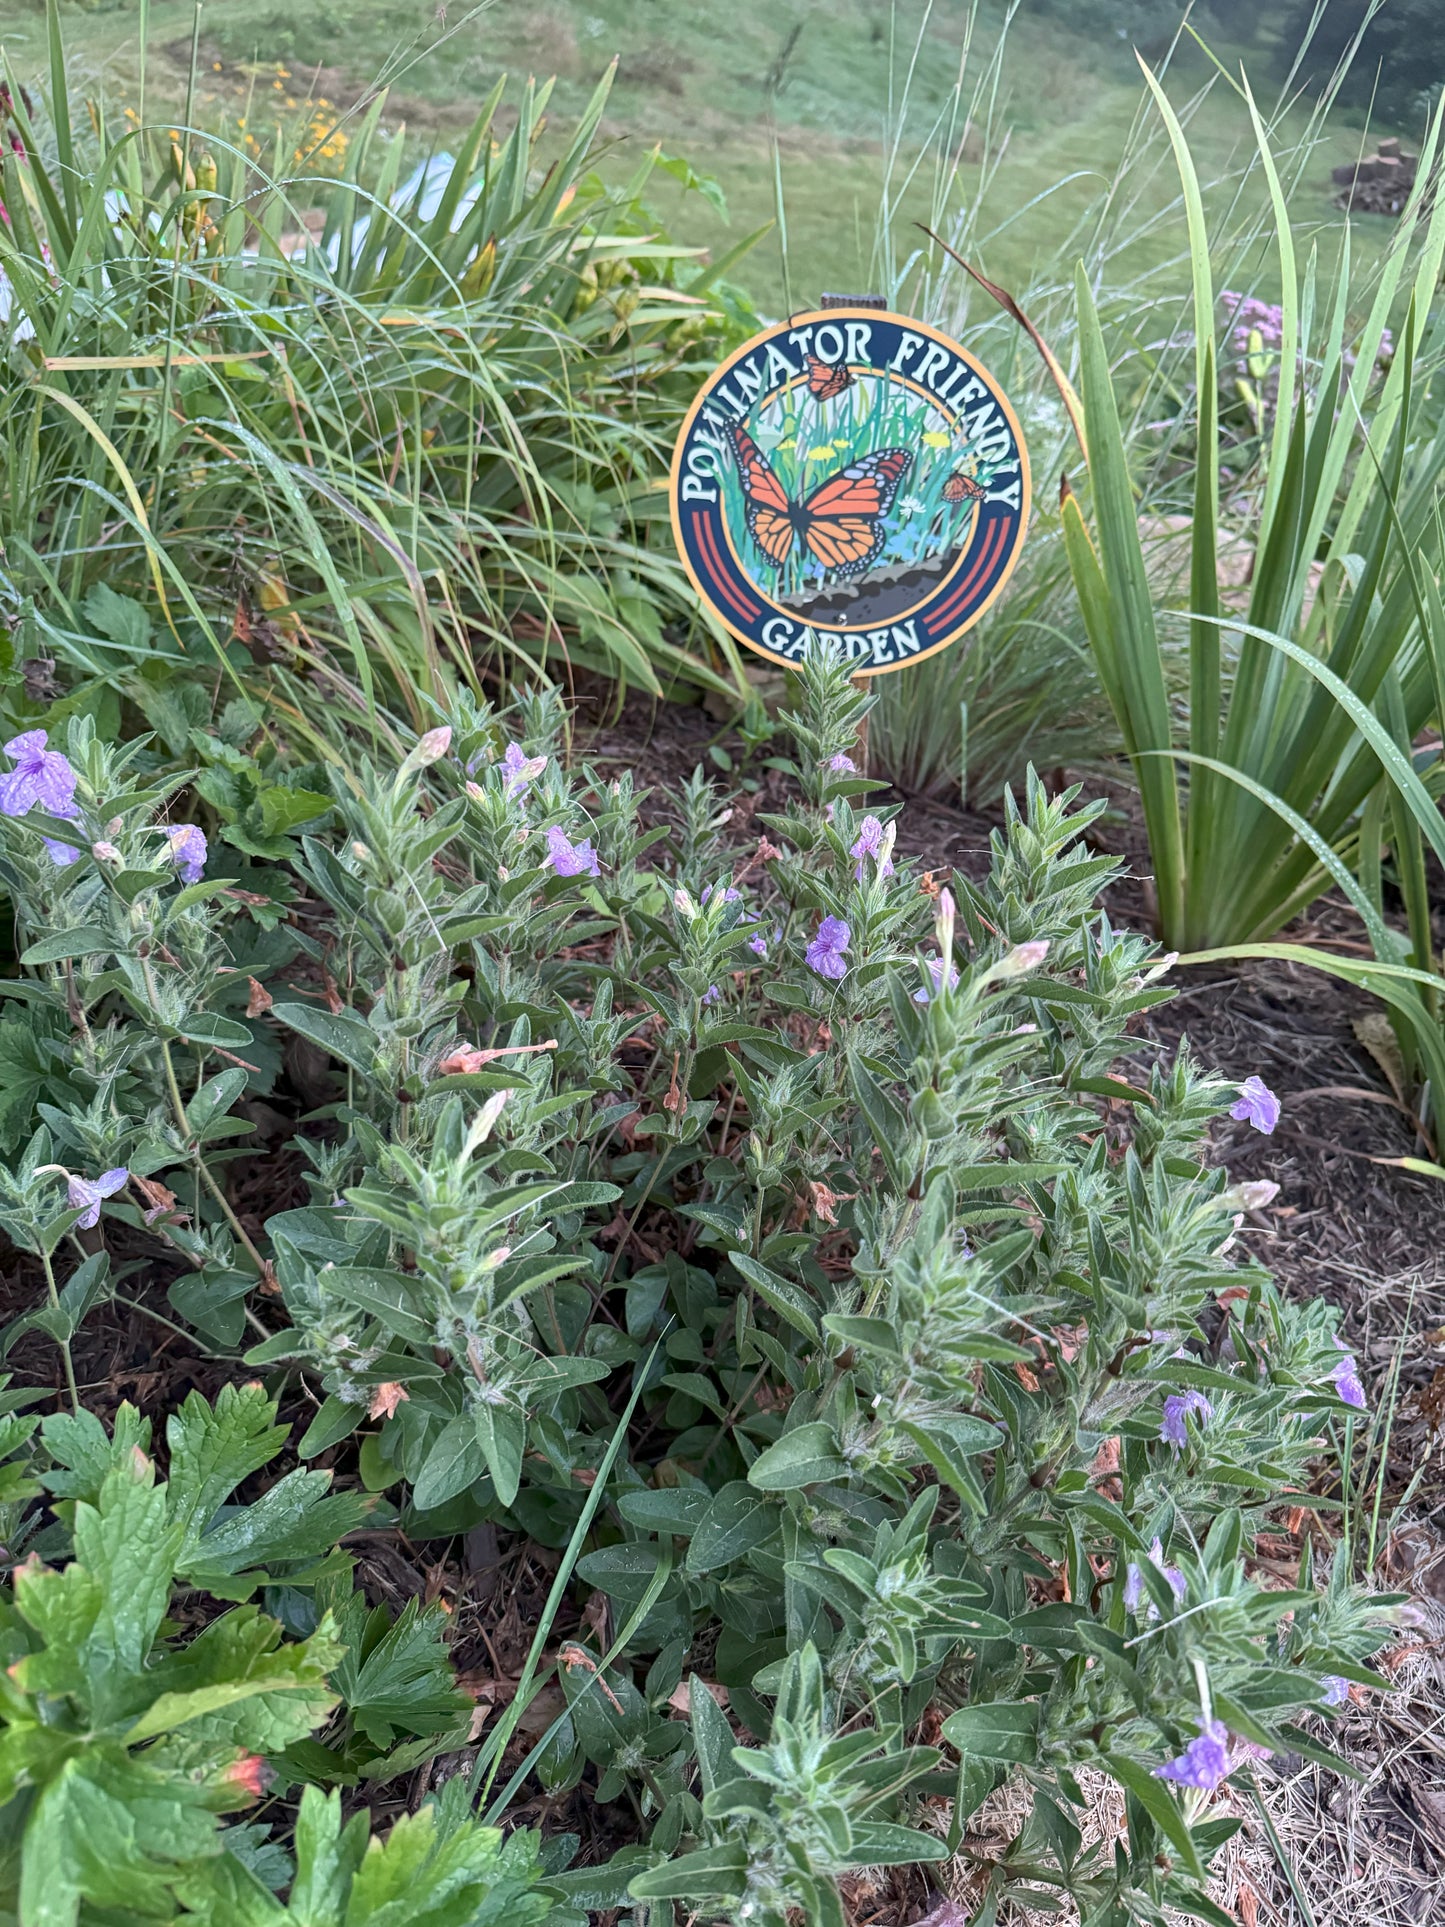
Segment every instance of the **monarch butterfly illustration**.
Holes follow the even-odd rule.
[[[967,499],[975,500],[984,499],[987,490],[972,478],[960,472],[955,472],[948,477],[944,484],[942,492],[944,500],[950,504],[955,505]]]
[[[846,391],[854,382],[854,376],[844,363],[830,364],[811,354],[807,357],[808,363],[808,385],[810,393],[819,401],[832,400]]]
[[[845,576],[861,574],[875,558],[886,537],[882,522],[913,459],[908,451],[896,448],[873,452],[847,464],[798,502],[791,499],[748,432],[733,422],[728,427],[747,505],[747,523],[751,535],[774,568],[782,571],[801,543],[824,567]]]

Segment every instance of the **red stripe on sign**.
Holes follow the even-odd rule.
[[[708,521],[701,512],[693,511],[694,536],[702,556],[713,576],[712,586],[745,621],[751,621],[761,613],[761,606],[751,601],[728,575],[721,558],[715,536]]]
[[[985,537],[979,556],[963,581],[944,603],[925,620],[924,627],[931,635],[937,635],[950,626],[964,606],[979,582],[994,566],[1009,538],[1008,523],[1001,519],[994,523]]]
[[[703,554],[712,572],[715,587],[745,622],[755,620],[761,613],[761,606],[752,600],[729,572],[723,558],[717,536],[708,522],[699,517],[698,539]]]

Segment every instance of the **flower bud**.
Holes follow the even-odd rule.
[[[509,1086],[494,1092],[479,1112],[469,1135],[477,1143],[483,1142],[491,1133],[507,1101],[513,1092]]]
[[[954,944],[956,920],[956,905],[951,893],[946,887],[938,893],[935,923],[935,936],[940,956],[946,961],[951,960]]]
[[[1242,1182],[1226,1193],[1223,1202],[1228,1206],[1236,1206],[1244,1212],[1261,1210],[1270,1204],[1279,1193],[1280,1187],[1278,1183],[1267,1180]]]
[[[262,1796],[274,1778],[274,1773],[259,1755],[244,1754],[222,1772],[221,1779],[226,1786],[254,1800]]]
[[[1035,940],[1015,946],[995,967],[994,974],[999,977],[1010,978],[1027,974],[1039,968],[1046,956],[1050,947],[1048,940]]]
[[[441,759],[449,750],[452,738],[451,726],[441,726],[427,732],[421,737],[412,754],[416,767],[426,767]]]
[[[92,854],[97,860],[114,864],[118,866],[122,864],[124,859],[121,852],[111,841],[101,840],[92,845]]]

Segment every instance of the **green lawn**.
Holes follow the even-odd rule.
[[[625,171],[655,142],[719,176],[730,204],[730,228],[700,199],[669,187],[657,204],[683,238],[718,249],[775,214],[775,156],[785,203],[791,302],[807,306],[823,288],[863,289],[878,279],[871,266],[889,130],[890,39],[895,88],[909,63],[924,8],[915,0],[639,0],[499,0],[478,15],[454,0],[223,0],[203,11],[194,118],[248,102],[250,126],[263,129],[286,104],[318,95],[346,110],[381,76],[391,78],[390,115],[444,144],[500,74],[557,76],[553,121],[565,125],[614,55],[620,63],[606,121],[606,171]],[[999,280],[1033,287],[1109,180],[1128,142],[1142,93],[1131,53],[1107,28],[1069,32],[1056,20],[1025,16],[1013,23],[993,123],[1009,135],[971,251]],[[64,5],[78,81],[119,108],[141,99],[140,13],[134,5],[101,10]],[[958,70],[971,9],[960,0],[938,0],[913,70],[899,170],[926,148]],[[1171,162],[1156,142],[1156,163],[1131,172],[1129,212],[1114,215],[1125,248],[1115,283],[1165,266],[1183,251],[1182,222],[1167,215],[1176,192]],[[147,114],[179,115],[186,96],[194,8],[180,0],[150,7]],[[1291,208],[1298,231],[1331,259],[1343,226],[1328,197],[1329,166],[1358,150],[1359,131],[1340,122],[1310,159]],[[1218,76],[1190,126],[1203,175],[1224,180],[1250,149],[1247,111]],[[44,16],[36,0],[0,0],[0,38],[22,78],[44,66]],[[778,233],[761,244],[743,275],[766,310],[782,309],[786,282]],[[984,80],[1003,10],[999,0],[983,0],[970,40],[965,95]],[[1214,71],[1192,44],[1179,57],[1167,84],[1182,107]],[[922,183],[902,195],[892,223],[903,254],[932,199]],[[946,206],[949,220],[979,191],[981,168],[964,165]],[[1376,219],[1356,223],[1357,253],[1375,254],[1392,224]],[[1260,97],[1274,98],[1268,47],[1247,54]],[[1282,125],[1298,134],[1305,117],[1297,110]],[[1237,67],[1240,49],[1220,50]]]

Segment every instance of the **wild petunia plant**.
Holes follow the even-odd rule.
[[[0,781],[0,875],[15,907],[24,973],[3,985],[13,1012],[0,1020],[0,1138],[13,1156],[0,1170],[0,1215],[12,1240],[41,1258],[51,1300],[40,1321],[65,1351],[83,1310],[110,1287],[108,1255],[79,1246],[74,1237],[112,1216],[149,1235],[174,1272],[170,1302],[213,1340],[234,1344],[244,1328],[244,1296],[268,1272],[260,1251],[241,1225],[224,1180],[230,1142],[254,1129],[235,1109],[243,1097],[269,1091],[281,1061],[272,1034],[258,1022],[267,1000],[259,982],[295,952],[288,934],[244,915],[249,900],[223,875],[206,876],[207,844],[199,825],[166,820],[186,773],[149,774],[145,738],[120,748],[100,742],[89,719],[76,719],[62,751],[35,731],[8,744],[13,772]],[[55,1267],[68,1243],[81,1263],[63,1283]],[[22,1322],[0,1340],[7,1348],[28,1324]]]
[[[1094,908],[1117,866],[1082,844],[1098,809],[1030,784],[1008,807],[983,879],[922,880],[850,750],[868,701],[825,652],[806,663],[790,728],[797,800],[739,828],[734,803],[697,775],[647,830],[635,782],[569,761],[556,699],[458,706],[398,760],[337,764],[327,833],[306,836],[298,868],[309,909],[273,940],[293,961],[246,1020],[255,1056],[289,1033],[331,1066],[299,1135],[312,1199],[269,1218],[247,1271],[227,1239],[226,1177],[205,1134],[241,1095],[220,1070],[255,938],[221,885],[184,883],[149,795],[82,732],[70,738],[80,819],[10,820],[4,854],[29,910],[26,993],[51,1026],[59,1090],[12,1169],[6,1219],[55,1252],[89,1212],[146,1214],[109,1180],[189,1173],[190,1222],[153,1221],[214,1287],[185,1316],[247,1315],[267,1332],[249,1362],[315,1401],[301,1447],[396,1506],[411,1545],[487,1527],[555,1549],[564,1563],[516,1702],[482,1739],[467,1781],[497,1819],[530,1775],[558,1796],[585,1781],[634,1838],[609,1864],[551,1876],[558,1904],[783,1926],[792,1911],[839,1922],[838,1875],[860,1865],[940,1859],[1005,1775],[1028,1783],[1034,1814],[993,1885],[1072,1890],[1092,1927],[1209,1908],[1207,1862],[1229,1832],[1208,1794],[1262,1750],[1329,1758],[1315,1725],[1349,1681],[1364,1687],[1391,1611],[1315,1550],[1287,1592],[1259,1581],[1254,1540],[1284,1504],[1305,1506],[1329,1425],[1364,1398],[1327,1306],[1285,1301],[1235,1236],[1255,1193],[1207,1161],[1208,1126],[1231,1108],[1267,1131],[1279,1105],[1247,1065],[1229,1082],[1179,1055],[1126,1075],[1131,1020],[1167,996],[1168,957]],[[411,1622],[385,1627],[337,1596],[332,1622],[351,1643],[328,1677],[358,1684],[383,1648],[433,1715],[398,1741],[384,1692],[328,1735],[283,1747],[283,1768],[324,1785],[387,1772],[459,1741],[438,1657]],[[1073,1819],[1083,1766],[1109,1773],[1126,1792],[1127,1851],[1083,1854]],[[506,1751],[529,1699],[556,1673],[560,1709],[521,1760]],[[38,842],[61,827],[90,846],[62,870]]]

